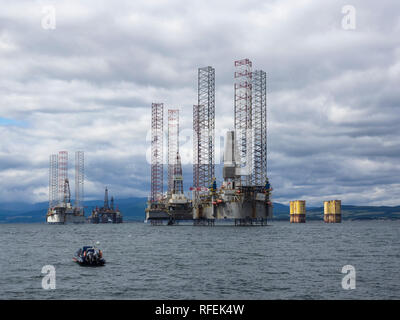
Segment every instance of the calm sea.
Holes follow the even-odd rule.
[[[345,221],[341,224],[326,224],[317,221],[304,224],[291,224],[287,222],[272,222],[266,227],[244,227],[222,226],[209,227],[177,226],[152,226],[139,223],[129,223],[117,225],[84,225],[6,224],[0,225],[0,299],[7,299],[400,299],[400,221]],[[107,262],[105,267],[95,268],[81,267],[72,261],[73,254],[81,246],[98,242]],[[54,265],[56,272],[56,290],[46,290],[42,288],[42,268],[46,265]],[[353,265],[356,271],[356,288],[352,290],[343,290],[341,269],[345,265]]]

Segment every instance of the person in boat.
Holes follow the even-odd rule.
[[[102,251],[94,247],[90,246],[86,246],[81,249],[80,249],[76,252],[76,256],[80,258],[81,264],[90,265],[104,265],[105,261],[103,257]]]
[[[94,260],[94,250],[91,248],[87,250],[86,258],[88,263],[93,264]]]

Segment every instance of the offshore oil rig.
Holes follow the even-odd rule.
[[[75,154],[75,201],[73,206],[71,202],[71,194],[68,173],[68,151],[61,151],[57,154],[50,155],[49,186],[49,206],[46,217],[46,223],[51,224],[85,223],[85,220],[83,202],[84,190],[83,192],[84,182],[84,151],[77,151]]]
[[[118,206],[115,206],[113,195],[109,201],[108,189],[106,186],[105,190],[104,205],[100,208],[96,207],[92,212],[91,216],[88,218],[88,222],[93,224],[104,223],[123,223],[123,214],[119,211]]]
[[[215,69],[210,66],[198,69],[198,95],[197,104],[193,106],[193,184],[191,197],[185,196],[183,189],[182,169],[179,152],[179,109],[168,110],[168,191],[163,193],[163,159],[164,107],[163,103],[152,103],[151,177],[151,193],[146,210],[146,221],[152,224],[162,224],[165,220],[170,226],[182,220],[193,220],[193,225],[213,225],[220,220],[234,221],[234,225],[267,225],[267,219],[272,218],[271,188],[267,175],[267,115],[266,92],[266,72],[261,70],[252,71],[252,62],[248,59],[235,61],[234,108],[234,130],[226,132],[225,140],[223,170],[223,182],[218,188],[215,176]]]

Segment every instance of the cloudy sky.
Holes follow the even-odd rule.
[[[347,204],[399,205],[400,185],[400,4],[399,0],[299,1],[203,1],[103,1],[99,0],[77,1],[12,1],[0,0],[0,202],[20,200],[33,202],[46,201],[48,196],[48,166],[49,154],[68,149],[72,161],[76,150],[85,150],[86,170],[85,192],[88,198],[101,198],[106,184],[117,198],[149,195],[150,167],[146,159],[149,147],[150,109],[152,102],[164,102],[166,108],[179,108],[181,112],[182,155],[186,163],[190,160],[191,145],[186,138],[192,128],[192,106],[197,100],[197,68],[210,65],[216,69],[216,126],[219,131],[233,127],[233,60],[251,58],[254,68],[266,70],[268,84],[269,174],[274,190],[274,200],[284,203],[294,199],[306,199],[310,205],[321,205],[323,200],[338,198]],[[344,5],[352,5],[355,10],[355,25],[342,12]],[[184,165],[185,188],[189,187],[192,180],[191,164]],[[49,15],[55,8],[55,28]],[[73,160],[69,176],[73,177]]]

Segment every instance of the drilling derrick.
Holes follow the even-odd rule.
[[[151,155],[151,201],[157,201],[161,200],[163,191],[163,103],[152,103],[152,120]]]
[[[58,183],[58,155],[56,154],[52,154],[54,155],[50,155],[49,177],[49,208],[53,208],[57,205],[59,200]]]
[[[183,179],[181,161],[180,157],[179,152],[177,152],[176,157],[175,165],[174,169],[173,184],[173,194],[183,194]]]
[[[63,202],[65,205],[66,206],[70,205],[71,201],[71,194],[70,189],[69,180],[68,177],[65,181],[64,186],[64,190],[65,190],[64,194],[64,198]]]
[[[193,172],[193,184],[195,188],[204,187],[208,187],[212,184],[215,173],[215,154],[214,150],[215,138],[215,69],[210,66],[198,69],[198,104],[193,106],[193,131],[194,135],[193,140],[193,153],[194,157]]]
[[[66,204],[65,200],[68,196],[68,191],[67,189],[68,187],[66,182],[68,181],[68,152],[66,151],[60,151],[58,157],[58,181],[59,200],[60,202]]]
[[[114,197],[112,196],[110,200],[110,209],[113,210],[114,210],[115,206],[114,205]]]
[[[105,190],[104,203],[104,209],[108,210],[109,208],[109,198],[108,193],[108,189],[107,186]]]
[[[236,134],[237,148],[238,155],[237,156],[238,167],[240,168],[240,181],[237,182],[244,186],[250,186],[252,182],[252,153],[253,149],[252,130],[252,62],[248,59],[235,61],[235,66],[236,70],[234,74],[235,80],[234,90],[235,94],[234,107],[234,126]]]
[[[252,184],[255,186],[262,186],[265,184],[267,176],[267,119],[266,112],[267,114],[266,93],[266,71],[258,70],[253,72],[253,114],[253,127],[254,131],[253,140],[253,165]]]
[[[82,151],[77,151],[75,154],[75,207],[78,212],[83,211],[84,191],[84,152]]]
[[[183,190],[183,181],[181,161],[180,155],[178,151],[175,155],[175,162],[173,176],[173,185],[172,192],[168,198],[167,206],[168,222],[169,225],[175,224],[177,220],[192,220],[193,218],[192,208],[191,201],[185,197]]]
[[[168,110],[168,193],[171,194],[174,188],[174,172],[176,165],[177,156],[176,156],[179,151],[178,140],[179,142],[179,110]]]

